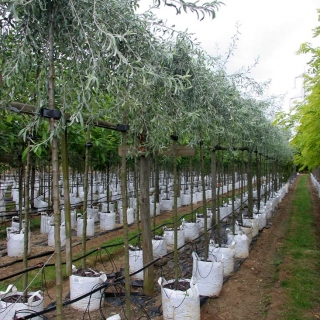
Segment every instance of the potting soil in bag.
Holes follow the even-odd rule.
[[[28,292],[27,297],[27,302],[23,304],[23,292],[18,292],[16,287],[10,284],[5,292],[0,292],[0,320],[5,320],[14,319],[15,316],[22,319],[25,316],[37,313],[43,311],[43,296],[41,295],[41,291],[33,292]],[[35,316],[31,319],[37,320],[41,320],[43,318]]]

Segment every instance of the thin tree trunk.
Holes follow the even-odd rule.
[[[150,211],[149,188],[149,158],[144,155],[140,156],[140,194],[139,199],[141,216],[142,238],[143,260],[143,264],[146,265],[153,261],[152,237],[151,233],[150,222]],[[144,269],[144,280],[143,284],[144,290],[144,294],[149,295],[154,295],[154,266],[150,265],[148,268]]]
[[[190,190],[191,200],[191,211],[193,214],[193,206],[194,190],[194,179],[192,164],[192,158],[190,158],[189,165],[190,176],[191,182]]]
[[[253,216],[253,196],[252,177],[252,154],[250,150],[248,152],[248,166],[247,170],[248,196],[248,217],[252,218]]]
[[[22,213],[23,203],[23,167],[22,158],[19,158],[19,169],[18,173],[19,183],[18,181],[19,189],[19,231],[21,231],[22,227],[22,223],[23,217]]]
[[[235,233],[235,225],[236,221],[235,210],[234,204],[235,198],[235,160],[233,155],[232,158],[232,226],[233,230],[232,231],[234,235]]]
[[[26,166],[25,183],[24,196],[25,210],[25,214],[24,218],[25,218],[24,237],[24,241],[23,262],[23,268],[26,270],[28,267],[28,262],[27,258],[28,254],[29,238],[29,189],[30,167],[30,141],[28,141],[27,161]],[[28,275],[28,272],[26,272],[25,274],[24,272],[23,283],[23,300],[25,304],[27,301]]]
[[[90,131],[89,126],[87,130],[86,145],[85,158],[84,179],[84,194],[83,209],[83,213],[82,220],[83,218],[82,233],[82,256],[83,254],[82,263],[82,268],[86,270],[86,256],[85,258],[86,252],[86,237],[87,231],[86,233],[87,225],[87,216],[88,196],[88,185],[89,165],[89,151],[90,135]]]
[[[92,165],[90,167],[89,165],[90,171],[90,183],[91,187],[90,198],[91,196],[90,203],[91,207],[93,207],[94,201],[93,183],[93,179],[94,173]]]
[[[257,205],[258,213],[260,213],[260,209],[261,193],[261,153],[257,154],[256,153],[256,158],[257,176]]]
[[[205,183],[204,154],[203,146],[203,142],[201,140],[200,145],[200,151],[201,171],[201,178],[202,186],[203,206],[204,226],[204,258],[206,262],[208,258],[209,249],[208,230],[207,215],[206,196]]]
[[[69,169],[67,137],[67,127],[61,137],[61,149],[62,167],[63,179],[64,201],[65,222],[66,236],[66,274],[70,276],[72,273],[72,245],[71,222],[70,202],[69,181]]]
[[[31,208],[34,209],[34,205],[35,191],[35,175],[36,171],[35,164],[32,164],[31,173],[31,201],[30,199]]]
[[[212,191],[211,189],[212,195],[212,201],[211,205],[212,217],[212,225],[215,225],[217,221],[216,222],[216,218],[217,198],[216,190],[217,186],[217,180],[216,176],[217,172],[216,167],[216,153],[214,149],[212,149],[211,156],[211,172],[212,178],[211,185]]]
[[[178,186],[177,167],[177,159],[176,155],[177,145],[177,141],[173,141],[174,153],[174,258],[175,278],[175,288],[177,288],[179,279],[179,275],[178,256],[178,238],[177,234],[178,228],[178,224],[177,217],[178,219],[177,201],[178,189],[177,191]]]
[[[110,204],[110,168],[109,155],[108,157],[107,170],[106,175],[107,173],[107,212],[110,212],[110,206],[109,208]]]
[[[53,136],[52,141],[52,182],[53,188],[52,192],[53,196],[54,229],[55,247],[55,257],[56,279],[56,294],[57,316],[58,320],[63,320],[62,295],[62,275],[61,242],[60,236],[61,214],[59,208],[59,173],[58,150],[58,141],[57,137]],[[49,49],[49,68],[48,87],[49,105],[49,109],[54,110],[55,106],[54,100],[54,25],[55,13],[53,3],[50,1],[50,6],[49,39],[48,43]],[[49,121],[50,125],[50,131],[53,133],[55,129],[55,120],[51,117]]]
[[[127,209],[127,192],[126,169],[126,156],[122,154],[120,178],[121,182],[121,189],[123,216],[123,221],[124,243],[124,253],[125,275],[125,286],[126,308],[126,318],[131,320],[131,312],[130,289],[130,283],[129,260],[129,245],[128,232]],[[127,138],[126,136],[126,132],[122,132],[122,147],[125,151]],[[126,116],[124,116],[123,123],[126,124]]]
[[[221,246],[221,242],[220,231],[221,227],[220,216],[220,197],[221,179],[221,152],[223,151],[219,151],[218,156],[218,182],[217,201],[217,208],[218,206],[217,215],[217,239],[219,246]]]
[[[49,168],[48,173],[47,182],[48,188],[47,186],[48,190],[48,200],[47,198],[48,203],[48,207],[51,207],[52,202],[51,187],[51,176],[50,165],[47,167]],[[46,190],[45,191],[46,193]]]
[[[155,156],[154,163],[155,173],[154,171],[155,177],[154,194],[154,214],[153,229],[155,229],[156,225],[156,204],[160,202],[159,197],[159,164],[157,159]]]
[[[133,199],[136,199],[136,219],[138,234],[140,234],[140,222],[141,218],[140,215],[140,211],[139,196],[139,192],[138,173],[139,167],[138,163],[138,159],[136,158],[135,157],[134,164],[134,168],[133,172],[134,178],[134,192],[132,196]],[[149,193],[149,188],[148,191]]]

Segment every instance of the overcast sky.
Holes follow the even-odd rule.
[[[312,29],[319,25],[317,11],[320,7],[320,0],[223,0],[225,5],[221,6],[213,20],[208,17],[202,21],[197,20],[196,15],[191,13],[176,15],[174,8],[161,8],[154,11],[159,17],[175,25],[177,29],[182,30],[188,29],[190,33],[194,33],[204,49],[214,57],[218,45],[222,54],[226,52],[233,36],[236,31],[236,24],[240,25],[240,33],[236,51],[230,61],[228,67],[229,73],[234,72],[240,68],[252,65],[255,59],[259,56],[259,65],[250,73],[256,80],[262,82],[270,79],[272,82],[270,88],[270,94],[287,94],[283,104],[283,109],[288,110],[295,98],[303,94],[301,74],[307,71],[307,62],[311,56],[301,55],[295,55],[302,42],[311,42],[315,45],[320,46],[320,39],[314,40]],[[140,10],[145,10],[153,0],[140,0]]]

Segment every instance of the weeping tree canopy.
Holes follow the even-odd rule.
[[[74,153],[77,153],[77,132],[99,118],[121,124],[124,113],[130,126],[128,140],[133,146],[143,142],[146,151],[155,154],[170,143],[170,134],[179,134],[179,143],[197,145],[201,139],[210,147],[220,143],[231,147],[244,145],[275,156],[280,159],[285,152],[279,150],[279,144],[287,144],[287,137],[273,127],[268,112],[275,106],[272,99],[263,97],[267,84],[260,84],[248,76],[251,67],[245,67],[230,76],[226,71],[226,63],[236,44],[232,42],[227,57],[208,55],[192,38],[187,32],[180,32],[168,27],[150,11],[137,15],[134,11],[140,2],[117,0],[88,2],[80,0],[72,2],[57,0],[50,2],[54,9],[54,30],[55,106],[64,113],[70,113],[69,128],[75,123],[80,124],[80,129],[69,130],[74,139]],[[2,3],[0,65],[1,70],[0,107],[9,108],[11,101],[33,104],[39,109],[48,105],[48,27],[49,21],[47,1],[30,1],[26,3],[11,1]],[[179,14],[185,11],[198,14],[199,20],[206,16],[214,17],[221,3],[215,1],[201,5],[197,3],[186,3],[180,0],[167,1],[158,0],[151,2],[154,6],[168,5]],[[56,121],[55,130],[49,134],[40,117],[34,117],[26,122],[20,134],[26,136],[28,132],[40,131],[41,138],[34,146],[34,150],[40,154],[48,141],[66,127],[66,121]],[[111,141],[92,135],[97,153],[96,162],[105,162],[107,156],[102,150],[102,145],[115,151],[114,145],[119,143],[118,137],[110,136]]]

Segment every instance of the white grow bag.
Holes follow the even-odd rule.
[[[224,276],[227,276],[233,274],[234,270],[234,266],[235,246],[235,241],[234,241],[230,244],[226,245],[223,247],[216,247],[215,244],[210,244],[209,247],[209,258],[211,255],[215,255],[222,254],[223,256],[223,272]]]
[[[24,252],[24,230],[23,228],[20,232],[15,229],[9,228],[6,229],[7,233],[7,255],[10,257],[22,257]],[[30,236],[31,232],[29,230],[28,237],[28,250],[27,254],[31,253],[30,252]]]
[[[94,219],[92,218],[87,218],[86,235],[87,236],[94,236]],[[83,219],[81,215],[79,215],[77,221],[77,237],[82,237],[83,231]]]
[[[129,268],[130,274],[134,272],[143,268],[143,254],[142,250],[133,248],[131,249],[129,249]],[[143,280],[143,270],[139,272],[131,277],[133,279],[139,280]]]
[[[25,316],[37,313],[43,311],[43,298],[40,291],[34,292],[29,292],[27,296],[28,298],[27,303],[19,302],[7,302],[3,301],[4,298],[14,296],[20,296],[18,301],[22,301],[23,296],[23,292],[18,292],[16,287],[10,284],[5,292],[0,292],[0,320],[9,320],[14,319],[15,315],[18,318],[22,318]],[[31,319],[37,320],[41,320],[43,318],[39,316],[36,316]]]
[[[109,212],[111,212],[115,211],[115,206],[114,202],[109,202]],[[108,203],[102,203],[102,212],[108,212]]]
[[[133,224],[134,222],[134,209],[132,208],[128,208],[127,211],[127,221],[128,225]],[[123,224],[123,210],[121,207],[119,210],[120,224]]]
[[[250,227],[251,225],[252,229],[252,238],[254,238],[258,235],[259,231],[258,221],[254,218],[243,218],[243,222],[244,226],[248,226]]]
[[[190,287],[187,291],[173,290],[168,288],[164,288],[164,285],[175,282],[172,280],[167,281],[161,277],[157,280],[161,288],[161,293],[163,313],[163,320],[200,320],[200,298],[198,289],[197,284],[194,283],[193,279],[185,279],[182,281],[186,281],[190,282]]]
[[[173,199],[163,199],[161,200],[160,201],[160,209],[164,211],[171,211],[173,208]]]
[[[108,278],[106,276],[103,272],[99,277],[83,277],[75,275],[71,275],[69,278],[70,282],[70,299],[72,300],[89,292],[95,289]],[[103,289],[101,289],[82,299],[71,304],[72,308],[82,311],[87,311],[85,310],[92,311],[100,309],[100,302]]]
[[[194,281],[198,286],[199,294],[200,296],[218,297],[220,294],[222,289],[223,283],[223,255],[209,255],[210,261],[202,261],[195,252],[192,253],[193,261],[193,269],[192,273]]]
[[[254,215],[254,216],[257,221],[259,230],[262,230],[266,225],[266,213],[262,211],[261,213]]]
[[[103,230],[113,230],[115,227],[115,212],[99,212],[100,222],[100,229]]]
[[[220,207],[220,221],[221,221],[226,218],[229,214],[229,211],[228,206],[224,206]]]
[[[77,215],[76,210],[74,210],[70,212],[71,218],[71,227],[72,229],[76,227],[77,223]]]
[[[43,234],[48,234],[50,227],[50,225],[48,225],[52,222],[53,224],[53,216],[47,216],[49,215],[45,212],[42,212],[41,214],[41,218],[40,233]]]
[[[71,227],[72,229],[76,227],[77,223],[77,215],[76,210],[72,210],[71,212],[70,210],[70,215]],[[61,210],[61,222],[66,222],[65,219],[65,211],[63,210]],[[53,215],[51,216],[52,218],[49,223],[54,223],[53,216]]]
[[[197,212],[196,216],[196,220],[198,224],[199,233],[203,233],[204,231],[204,223],[205,219],[203,214],[198,214]],[[212,220],[212,214],[211,210],[207,210],[207,230],[211,228]]]
[[[53,224],[49,224],[48,239],[48,246],[55,246],[54,230],[54,226]],[[60,227],[60,236],[61,246],[64,246],[66,243],[66,234],[65,223],[62,223]]]
[[[154,202],[150,202],[150,217],[153,217],[154,215]],[[160,203],[156,203],[156,216],[160,215]]]
[[[190,205],[191,203],[191,195],[189,194],[181,194],[181,205],[183,206]]]
[[[185,222],[184,218],[182,222],[182,227],[184,231],[184,237],[185,241],[192,241],[199,237],[199,222]]]
[[[164,237],[157,236],[157,237],[152,239],[153,254],[153,258],[156,259],[160,257],[162,257],[167,254],[167,245],[166,241]]]
[[[240,230],[247,235],[248,239],[248,243],[249,247],[252,241],[252,235],[253,229],[251,225],[251,227],[249,226],[240,226],[238,230]]]
[[[167,229],[164,229],[164,237],[166,241],[167,246],[169,250],[173,250],[174,246],[174,230],[171,228]],[[184,235],[184,230],[180,228],[180,229],[177,230],[177,249],[185,244]]]
[[[19,218],[18,216],[14,216],[12,217],[12,221],[11,225],[12,229],[19,230],[20,222],[19,223]],[[21,229],[22,228],[26,227],[25,226],[25,221],[23,218],[22,223]]]
[[[245,234],[240,230],[239,229],[239,233],[235,235],[229,234],[228,235],[228,241],[229,243],[233,241],[235,241],[235,258],[241,259],[246,258],[249,256],[249,241],[247,235]]]
[[[95,223],[96,222],[98,221],[98,214],[99,208],[96,206],[95,206],[91,208],[89,206],[87,209],[87,215],[89,218],[93,218]]]

